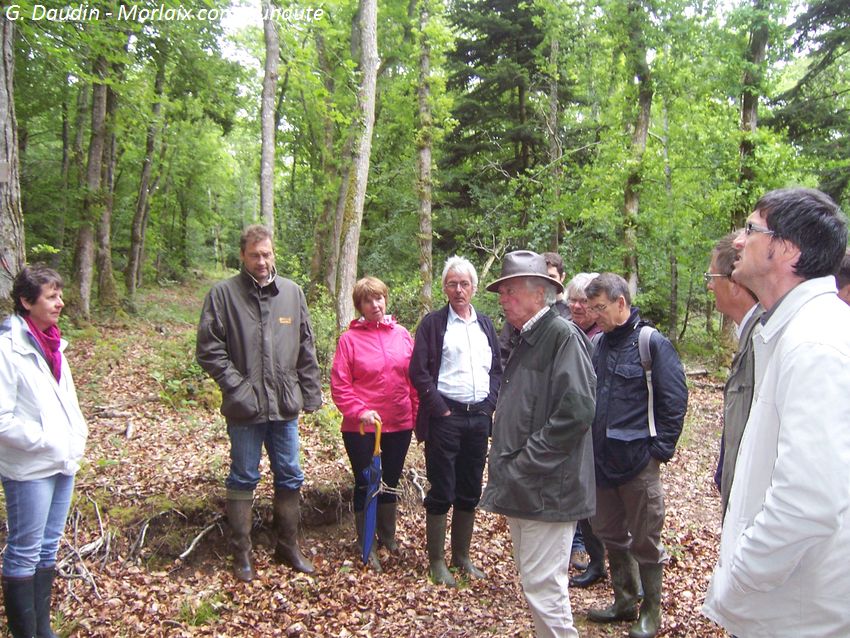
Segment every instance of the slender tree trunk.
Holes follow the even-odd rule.
[[[769,26],[766,11],[765,0],[755,0],[753,11],[754,16],[750,34],[747,55],[747,66],[743,79],[743,87],[741,99],[741,140],[739,146],[738,202],[732,213],[730,221],[730,229],[739,228],[743,225],[754,203],[752,194],[755,178],[755,171],[752,165],[755,147],[754,140],[758,122],[758,101],[761,94],[761,85],[769,33]]]
[[[184,275],[188,269],[190,264],[188,253],[188,224],[191,208],[187,200],[188,195],[191,191],[191,179],[179,193],[177,198],[180,211],[179,225],[178,246],[179,263],[181,270]]]
[[[421,0],[419,20],[420,45],[419,62],[419,78],[417,92],[419,118],[417,140],[418,156],[417,160],[419,211],[419,265],[421,285],[419,311],[420,319],[432,309],[433,264],[432,257],[432,165],[433,124],[430,100],[430,79],[431,49],[427,31],[429,20],[429,0]]]
[[[103,196],[101,179],[105,140],[105,121],[107,98],[107,87],[105,83],[97,82],[92,87],[92,105],[91,132],[86,173],[86,191],[83,203],[82,217],[78,231],[75,255],[75,264],[70,309],[70,314],[79,320],[89,321],[90,316],[91,295],[94,269],[94,224],[101,216],[103,204]],[[105,78],[108,66],[105,57],[99,56],[93,65],[94,76],[101,79]]]
[[[128,305],[133,309],[142,261],[145,227],[144,221],[148,208],[150,182],[154,155],[155,150],[161,110],[161,102],[164,89],[167,57],[167,43],[163,40],[158,40],[156,60],[157,68],[154,87],[154,101],[151,108],[151,118],[147,128],[145,153],[142,165],[139,187],[135,211],[131,227],[131,240],[127,266],[124,272]]]
[[[274,176],[275,154],[275,100],[278,77],[278,70],[280,51],[279,38],[273,16],[271,0],[263,0],[263,19],[266,56],[262,95],[261,110],[262,141],[261,152],[260,184],[261,214],[263,222],[273,234],[275,228],[274,219]]]
[[[643,167],[643,157],[647,143],[653,94],[653,85],[651,73],[647,60],[647,51],[643,26],[645,18],[642,6],[637,1],[628,4],[629,23],[628,27],[630,76],[637,78],[637,101],[635,118],[632,124],[631,155],[631,168],[627,176],[624,192],[624,274],[632,297],[636,295],[638,284],[637,230]]]
[[[668,257],[670,269],[669,310],[669,319],[667,333],[672,343],[676,346],[678,333],[676,329],[678,321],[678,298],[679,290],[678,267],[678,241],[674,241],[675,238],[671,237],[667,244]],[[669,112],[666,99],[663,103],[663,127],[664,131],[663,146],[665,184],[667,215],[672,219],[675,213],[673,193],[672,172],[669,154]]]
[[[351,296],[356,278],[360,235],[369,169],[375,109],[377,72],[379,61],[377,46],[377,0],[360,0],[360,66],[361,82],[358,98],[357,118],[359,131],[355,145],[354,162],[349,173],[342,224],[336,297],[337,325],[341,332],[355,315]]]
[[[0,303],[9,305],[13,279],[25,262],[23,212],[22,214],[19,174],[17,127],[14,105],[14,24],[0,11]]]
[[[61,208],[55,231],[53,246],[59,250],[50,257],[51,266],[55,269],[60,266],[64,243],[65,227],[69,212],[70,192],[71,144],[70,134],[69,105],[70,92],[67,88],[63,91],[62,114],[62,132],[61,136],[62,142],[61,185]],[[70,80],[66,85],[70,86]]]
[[[560,200],[563,171],[561,163],[562,149],[558,131],[559,108],[558,91],[559,78],[558,69],[558,61],[560,44],[558,38],[553,38],[551,45],[549,63],[552,73],[549,79],[549,101],[546,121],[548,145],[548,157],[551,167],[553,190],[552,194],[554,202],[553,211],[560,210],[557,204]],[[549,249],[553,252],[558,252],[560,247],[561,233],[561,220],[555,212]]]

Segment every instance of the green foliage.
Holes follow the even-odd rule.
[[[448,254],[464,254],[480,267],[515,248],[558,249],[570,272],[624,269],[623,190],[632,165],[631,144],[635,83],[628,57],[632,36],[641,33],[654,88],[648,144],[641,161],[640,206],[636,230],[640,304],[662,328],[675,321],[679,332],[709,301],[698,279],[713,240],[729,230],[732,215],[768,189],[793,184],[820,186],[848,207],[848,115],[846,7],[836,0],[811,2],[794,23],[789,2],[723,4],[676,0],[637,3],[489,0],[389,0],[380,4],[378,33],[381,62],[369,179],[357,274],[375,274],[391,285],[392,311],[407,327],[415,327],[418,288],[418,230],[417,149],[424,138],[432,139],[434,270]],[[258,118],[264,50],[261,30],[255,26],[228,37],[215,21],[164,21],[116,25],[109,20],[75,23],[17,20],[15,99],[28,256],[71,273],[83,200],[91,119],[92,61],[101,54],[111,63],[108,83],[118,99],[114,127],[117,156],[111,233],[113,268],[126,268],[149,127],[155,131],[142,277],[144,286],[187,280],[208,267],[238,268],[238,236],[244,225],[257,221],[260,131]],[[333,254],[330,233],[357,98],[358,60],[355,0],[324,2],[325,17],[313,23],[280,22],[281,56],[277,99],[275,237],[279,269],[310,291],[320,361],[326,376],[337,339],[332,298],[323,291],[314,305],[312,294]],[[747,71],[758,76],[759,121],[747,167],[753,171],[750,183],[740,184],[740,100]],[[163,354],[158,379],[166,400],[181,404],[214,401],[214,391],[198,384],[198,370],[177,371]],[[416,108],[422,45],[429,45],[431,123],[421,129]],[[154,322],[197,321],[175,303],[140,311]],[[758,65],[747,59],[750,34],[764,24],[769,35],[766,59]],[[475,304],[497,318],[499,308],[482,287]],[[153,83],[162,64],[166,81],[158,97]],[[185,6],[209,5],[208,0],[193,0]],[[443,303],[437,284],[434,305]],[[647,16],[638,26],[630,17]]]
[[[175,339],[157,341],[159,345],[152,360],[146,362],[146,368],[151,376],[160,386],[160,398],[174,407],[198,406],[211,410],[217,409],[221,402],[221,395],[218,386],[206,373],[195,360],[195,333],[189,332]]]
[[[183,623],[193,627],[197,627],[214,624],[219,620],[222,608],[227,605],[221,592],[216,593],[203,595],[193,595],[181,602],[178,615],[178,620]]]

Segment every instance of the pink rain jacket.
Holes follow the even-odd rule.
[[[376,410],[381,417],[382,431],[387,433],[413,429],[418,406],[418,396],[408,377],[408,369],[414,342],[409,332],[392,318],[388,316],[385,322],[379,323],[356,319],[352,321],[347,331],[340,336],[331,371],[331,388],[333,400],[343,417],[341,430],[345,432],[359,431],[359,417],[366,410]],[[364,431],[374,431],[374,426],[366,425]]]

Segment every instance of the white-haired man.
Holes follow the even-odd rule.
[[[485,574],[473,564],[469,553],[474,524],[475,510],[480,498],[489,435],[502,373],[496,332],[492,322],[487,316],[476,312],[471,302],[477,290],[478,278],[474,266],[465,258],[453,256],[446,261],[442,275],[443,289],[449,301],[444,307],[425,316],[417,329],[409,371],[410,377],[419,394],[420,404],[416,424],[417,439],[425,441],[426,471],[430,488],[424,500],[426,511],[426,540],[430,576],[435,583],[453,587],[457,584],[446,563],[444,550],[448,510],[453,509],[451,530],[452,564],[473,578],[484,578]]]
[[[551,306],[563,285],[548,276],[545,258],[531,251],[515,251],[505,256],[500,277],[486,288],[497,293],[507,321],[519,331],[518,340],[505,368],[494,421],[487,483],[480,507],[508,517],[515,558],[525,596],[529,604],[538,638],[573,638],[577,636],[570,605],[568,574],[571,544],[578,520],[590,517],[595,511],[594,469],[590,428],[594,413],[595,377],[590,359],[588,340],[572,322],[564,321]]]

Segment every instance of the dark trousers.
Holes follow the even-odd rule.
[[[466,413],[440,417],[431,417],[429,424],[428,439],[425,444],[426,468],[430,488],[424,500],[426,511],[430,514],[443,515],[453,506],[464,511],[473,511],[481,498],[482,480],[491,423],[490,417],[482,413]]]
[[[342,432],[344,444],[351,465],[355,480],[354,501],[354,511],[363,511],[365,506],[368,486],[367,479],[363,476],[363,472],[372,461],[375,442],[375,436],[373,432],[368,432],[362,435],[358,432]],[[398,432],[382,433],[381,440],[382,481],[389,487],[394,488],[398,485],[411,439],[412,429]],[[395,494],[382,492],[378,496],[378,503],[387,503],[396,502],[397,498]]]

